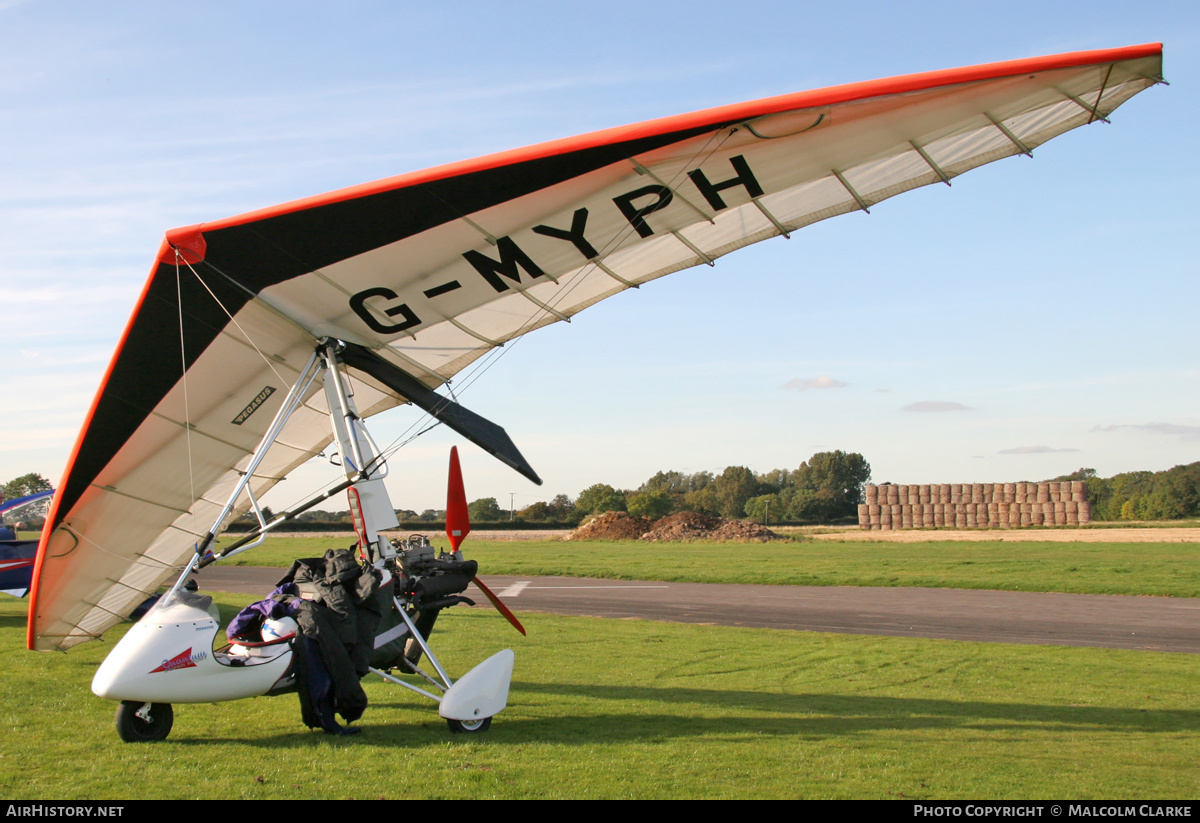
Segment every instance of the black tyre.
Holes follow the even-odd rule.
[[[140,712],[146,704],[140,701],[124,701],[117,707],[115,722],[117,733],[122,740],[129,743],[162,741],[168,737],[173,725],[173,710],[171,704],[155,703],[150,705],[145,712]]]
[[[479,733],[489,730],[492,718],[488,717],[477,720],[465,721],[447,719],[447,723],[451,732],[457,734],[468,734]]]

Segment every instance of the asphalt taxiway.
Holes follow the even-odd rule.
[[[971,641],[1101,647],[1191,653],[1200,653],[1200,599],[922,588],[878,588],[708,584],[550,577],[485,576],[484,580],[518,616],[524,611],[571,615],[856,634],[940,638]],[[201,590],[267,595],[284,572],[276,568],[211,566],[196,576]],[[486,599],[473,585],[464,593],[482,608],[491,608]]]

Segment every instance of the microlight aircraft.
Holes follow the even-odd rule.
[[[23,597],[29,592],[38,544],[37,540],[23,540],[15,537],[11,539],[0,538],[0,592],[18,597]],[[52,496],[54,490],[48,490],[0,503],[0,517],[11,519],[22,517],[22,510],[31,509]]]
[[[1031,151],[1059,134],[1107,118],[1126,100],[1163,80],[1160,43],[930,72],[780,96],[641,123],[447,165],[168,232],[75,447],[39,545],[27,625],[30,649],[65,649],[100,636],[173,577],[177,580],[159,607],[182,601],[184,577],[235,550],[215,548],[229,520],[253,509],[263,534],[300,510],[267,520],[257,501],[288,473],[336,441],[346,477],[328,495],[349,487],[359,495],[373,563],[395,550],[379,532],[396,523],[382,480],[389,452],[373,446],[362,421],[392,407],[411,402],[532,480],[538,477],[503,431],[436,390],[490,351],[530,331],[565,319],[609,296],[839,214],[861,210],[913,188],[944,183],[982,164]],[[157,700],[148,692],[117,697],[149,708]],[[225,700],[219,686],[206,685],[194,699]]]

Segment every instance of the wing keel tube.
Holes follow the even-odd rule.
[[[480,447],[536,484],[541,485],[543,481],[524,458],[503,428],[430,389],[418,380],[361,345],[345,342],[337,355],[343,363],[376,379],[435,418]]]

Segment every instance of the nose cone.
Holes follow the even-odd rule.
[[[92,690],[97,696],[112,700],[127,700],[146,699],[154,685],[153,678],[156,672],[166,671],[162,666],[170,660],[163,658],[158,632],[148,630],[144,624],[140,623],[132,628],[113,649],[98,669],[92,681]]]
[[[111,654],[98,668],[91,685],[92,692],[103,699],[118,700],[123,699],[116,693],[124,678],[121,677],[121,667],[113,664],[113,655]]]
[[[177,609],[153,612],[129,630],[104,661],[93,678],[92,690],[97,696],[112,700],[138,700],[152,702],[189,702],[203,696],[203,685],[195,682],[199,664],[211,662],[213,639],[217,631],[217,622],[203,611]]]

